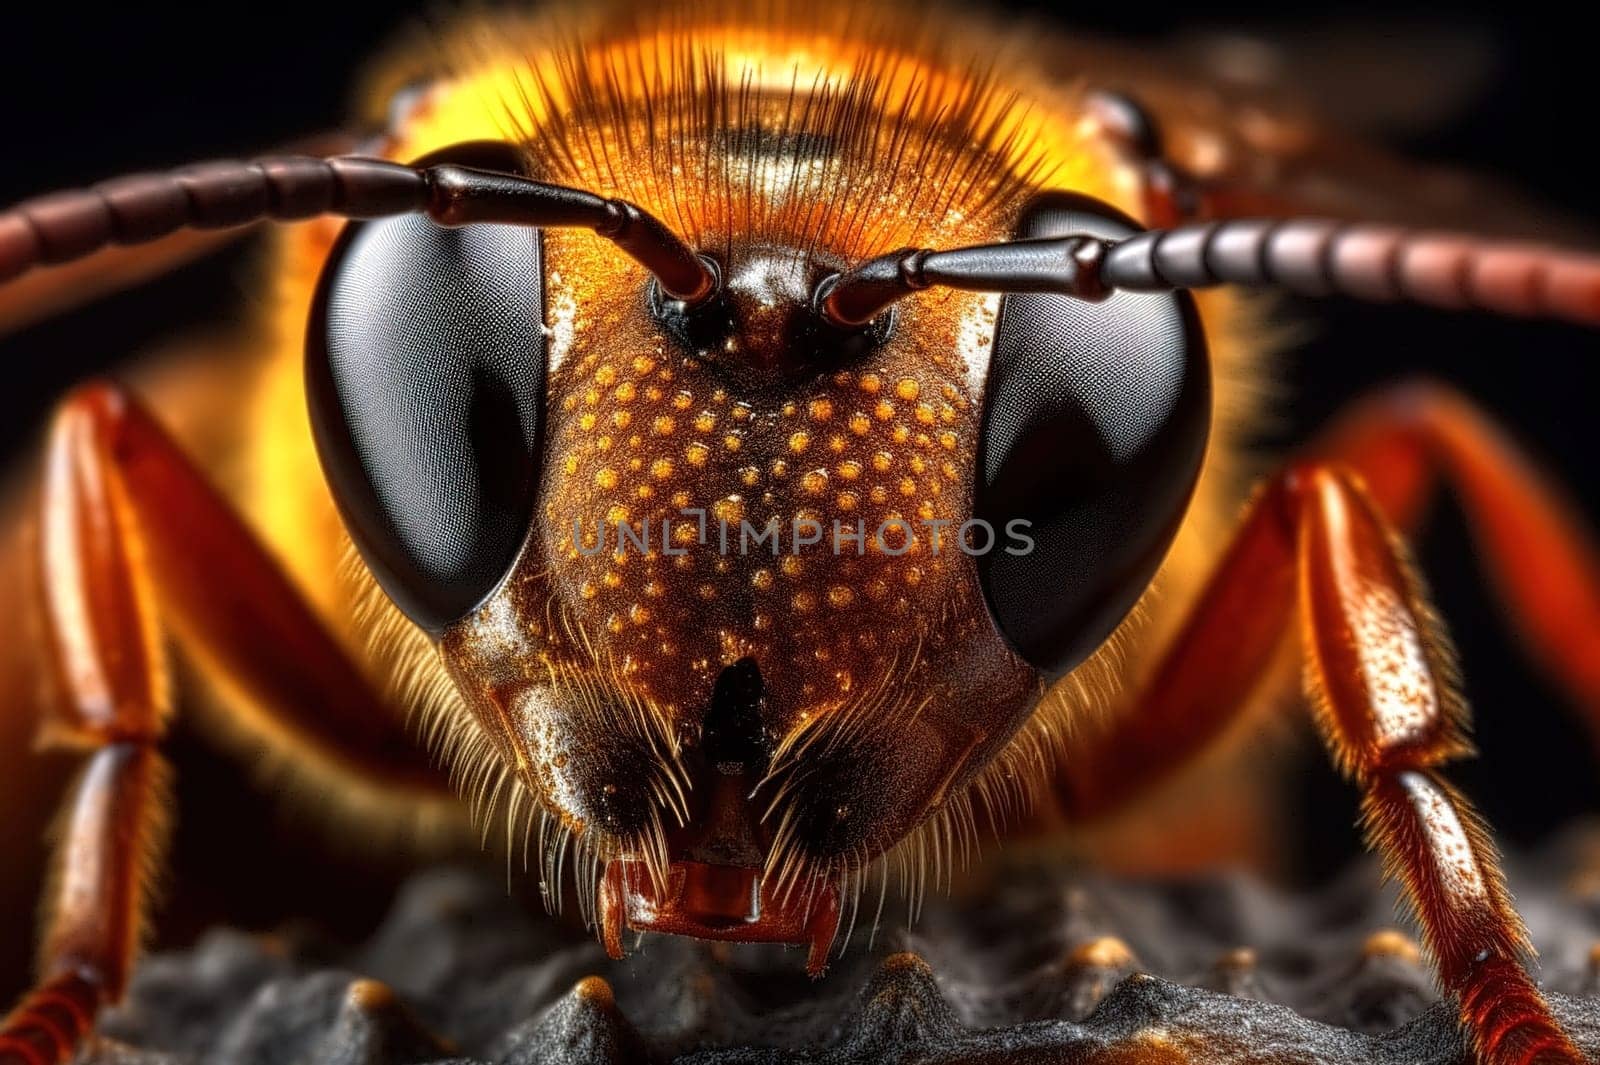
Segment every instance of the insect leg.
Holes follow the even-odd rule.
[[[1400,540],[1351,470],[1335,463],[1303,462],[1273,480],[1255,500],[1236,539],[1137,704],[1102,735],[1072,751],[1059,784],[1065,807],[1080,816],[1108,811],[1189,761],[1237,715],[1263,677],[1285,632],[1298,616],[1307,687],[1320,731],[1339,769],[1361,789],[1367,837],[1407,889],[1445,990],[1459,1001],[1462,1023],[1477,1058],[1486,1065],[1584,1060],[1556,1023],[1523,962],[1530,952],[1520,918],[1512,907],[1489,833],[1464,798],[1440,777],[1440,766],[1471,751],[1451,653],[1433,618]]]
[[[1352,408],[1315,447],[1315,453],[1337,459],[1358,470],[1386,515],[1404,531],[1414,527],[1437,480],[1444,479],[1462,503],[1496,587],[1513,612],[1516,631],[1527,634],[1527,646],[1540,665],[1567,688],[1600,742],[1600,553],[1574,505],[1519,447],[1464,397],[1441,383],[1419,382],[1385,390]]]
[[[39,520],[46,656],[63,695],[42,730],[44,742],[91,752],[65,816],[41,957],[39,986],[0,1027],[0,1065],[53,1065],[70,1059],[100,1006],[121,996],[138,944],[148,876],[157,862],[166,807],[160,746],[171,707],[161,629],[165,623],[186,647],[217,665],[247,695],[262,717],[258,730],[284,735],[300,752],[378,780],[397,794],[444,794],[443,783],[247,529],[143,409],[114,385],[86,385],[67,400],[54,421],[46,452]]]
[[[113,384],[94,383],[79,387],[57,415],[44,483],[40,538],[50,623],[67,666],[76,670],[91,651],[116,662],[127,657],[121,643],[136,631],[154,632],[154,621],[134,629],[132,607],[114,603],[128,620],[113,627],[99,603],[110,595],[82,559],[117,551],[133,585],[150,585],[138,601],[139,617],[158,616],[186,650],[238,687],[272,724],[343,767],[380,778],[398,787],[436,787],[439,778],[387,706],[241,518],[134,397]]]
[[[149,874],[158,862],[165,835],[165,764],[155,749],[155,736],[106,743],[92,755],[65,812],[65,830],[58,846],[53,908],[41,949],[41,981],[0,1026],[0,1062],[4,1065],[51,1065],[72,1060],[80,1041],[91,1031],[99,1006],[121,997],[140,934]]]

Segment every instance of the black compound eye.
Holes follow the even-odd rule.
[[[1099,303],[1056,294],[1011,294],[1002,301],[988,376],[975,491],[975,516],[992,524],[1001,546],[976,558],[994,621],[1024,659],[1051,677],[1071,669],[1103,643],[1139,598],[1171,544],[1198,475],[1210,426],[1210,379],[1203,336],[1189,295],[1118,293]],[[1083,197],[1053,193],[1030,204],[1014,236],[1020,239],[1084,234],[1115,240],[1139,231],[1137,224],[1108,206]],[[1008,524],[1017,521],[1033,547],[1006,534]]]
[[[307,349],[307,387],[313,433],[325,472],[349,534],[384,591],[416,624],[436,633],[477,606],[505,577],[529,529],[537,483],[539,434],[546,367],[540,234],[529,228],[484,224],[447,229],[416,215],[347,226],[323,270],[311,318]],[[520,161],[510,145],[483,143],[457,146],[421,161],[425,164],[448,161],[490,169],[520,171]]]

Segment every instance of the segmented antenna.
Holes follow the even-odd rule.
[[[52,194],[28,201],[0,214],[0,284],[36,266],[72,262],[107,246],[148,243],[183,228],[220,229],[243,227],[262,221],[296,221],[326,214],[358,219],[424,213],[446,227],[487,222],[543,227],[588,227],[610,240],[652,274],[666,293],[690,306],[706,299],[715,287],[715,273],[686,244],[650,214],[628,202],[513,175],[448,164],[417,168],[375,158],[285,156],[238,162],[209,163],[170,172],[119,178],[81,190]]]
[[[945,251],[906,248],[871,260],[821,282],[815,299],[823,316],[837,326],[856,327],[871,321],[896,301],[931,285],[992,292],[1054,292],[1097,301],[1116,291],[1157,292],[1225,285],[1282,289],[1310,296],[1337,295],[1372,301],[1399,301],[1446,308],[1479,309],[1506,315],[1544,317],[1600,326],[1600,257],[1551,247],[1366,224],[1309,219],[1215,221],[1144,232],[1118,242],[1078,236],[983,245]]]

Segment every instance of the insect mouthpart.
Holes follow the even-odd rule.
[[[755,660],[744,658],[724,668],[718,676],[700,731],[691,801],[699,797],[693,818],[668,835],[667,848],[670,863],[663,874],[642,857],[622,856],[609,860],[600,883],[597,913],[606,950],[614,958],[624,957],[623,928],[729,941],[798,943],[808,945],[807,973],[819,976],[839,925],[839,894],[833,882],[812,878],[803,882],[767,875],[765,868],[773,842],[758,795],[772,754],[762,715],[765,687]]]
[[[840,922],[839,890],[831,883],[817,883],[802,891],[773,888],[756,869],[684,861],[672,863],[665,885],[656,885],[640,861],[618,858],[609,863],[601,883],[598,911],[606,951],[615,960],[625,956],[622,940],[623,927],[734,942],[777,942],[807,945],[807,973],[815,978],[822,974]]]

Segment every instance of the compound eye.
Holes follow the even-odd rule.
[[[417,624],[435,634],[479,605],[507,574],[529,529],[538,475],[538,443],[546,368],[540,233],[528,228],[483,223],[448,230],[423,217],[408,216],[347,226],[324,267],[312,312],[307,345],[307,388],[314,439],[332,492],[352,540],[385,593]],[[521,172],[521,161],[509,144],[476,143],[452,147],[423,160]]]
[[[1118,293],[1099,303],[1056,294],[1012,294],[1003,298],[988,373],[975,491],[975,516],[990,523],[1003,547],[976,557],[992,618],[1022,657],[1050,677],[1069,671],[1102,644],[1140,597],[1170,546],[1199,473],[1210,425],[1210,381],[1204,339],[1189,295]],[[1115,240],[1139,231],[1137,224],[1111,207],[1085,197],[1053,193],[1029,205],[1014,236],[1020,239],[1086,234]],[[1033,546],[1006,535],[1008,523],[1020,521]]]

